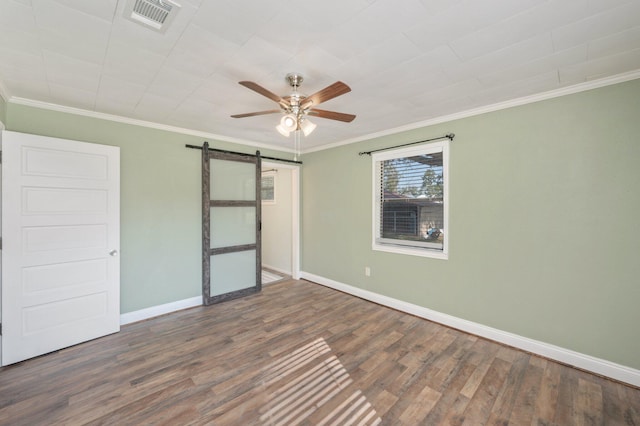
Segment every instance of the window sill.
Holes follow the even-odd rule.
[[[448,260],[448,253],[444,251],[422,248],[404,246],[398,245],[373,243],[372,248],[375,251],[380,251],[408,255],[438,259],[443,260]]]

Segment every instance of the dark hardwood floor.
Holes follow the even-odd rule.
[[[308,282],[290,280],[265,287],[261,294],[209,307],[194,308],[126,326],[119,333],[0,369],[0,425],[141,425],[145,424],[286,425],[449,425],[640,425],[640,390],[617,383],[317,285]]]

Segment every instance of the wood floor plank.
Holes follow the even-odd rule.
[[[505,382],[508,378],[508,374],[511,368],[509,363],[499,358],[494,358],[481,383],[469,402],[463,414],[465,419],[465,424],[484,424],[490,416],[492,408]]]
[[[430,425],[445,424],[444,419],[448,413],[452,412],[455,404],[460,396],[460,391],[476,368],[475,366],[467,362],[463,359],[459,361],[454,374],[450,375],[450,380],[443,383],[439,390],[442,394],[441,398],[429,413],[425,419],[424,423]]]
[[[497,423],[508,424],[532,424],[535,415],[536,403],[539,396],[544,371],[541,367],[537,365],[536,358],[537,357],[531,357],[527,366],[523,377],[512,406],[510,409],[503,410]]]
[[[578,392],[574,412],[574,416],[577,425],[598,425],[602,424],[603,412],[603,399],[601,386],[593,381],[582,379],[578,379]]]
[[[378,425],[476,425],[480,424],[561,426],[577,424],[640,425],[640,390],[633,388],[363,300],[306,281],[290,280],[266,286],[262,293],[208,307],[197,307],[122,327],[121,332],[0,369],[0,425],[173,425]]]
[[[507,424],[512,412],[516,406],[516,398],[522,395],[517,406],[522,413],[518,413],[517,409],[513,416],[523,424],[531,423],[526,418],[526,413],[531,410],[531,415],[535,406],[524,406],[529,402],[525,395],[523,395],[523,385],[528,369],[533,368],[530,364],[530,355],[524,353],[520,353],[512,358],[510,371],[494,402],[488,422],[492,424]],[[527,388],[524,392],[528,392],[531,390]],[[537,389],[534,390],[537,395]]]
[[[543,374],[539,393],[536,399],[536,407],[534,417],[536,424],[545,425],[552,425],[557,405],[561,366],[559,364],[545,360]]]

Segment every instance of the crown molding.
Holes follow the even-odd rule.
[[[294,153],[293,149],[236,138],[207,132],[174,126],[143,120],[93,111],[51,103],[24,98],[16,97],[11,97],[8,102],[15,104],[61,112],[70,114],[77,115],[144,127],[193,136],[225,142],[240,144],[257,148],[269,149],[283,152]]]
[[[362,136],[324,145],[317,147],[304,150],[302,154],[310,153],[338,147],[394,134],[444,123],[519,106],[573,94],[633,80],[640,78],[640,70],[625,73],[609,77],[582,83],[553,90],[510,100],[451,114],[438,117]]]
[[[630,72],[578,84],[519,98],[438,117],[390,129],[303,150],[302,154],[312,153],[390,135],[449,122],[461,119],[555,98],[634,80],[640,78],[640,69]],[[283,152],[294,153],[293,149],[279,146],[251,141],[238,138],[180,127],[104,113],[12,96],[0,80],[0,94],[6,102],[111,121],[139,126],[210,139]]]

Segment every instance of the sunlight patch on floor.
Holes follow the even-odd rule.
[[[278,359],[266,369],[263,384],[271,393],[268,401],[260,411],[260,422],[272,425],[294,425],[302,422],[315,412],[326,408],[327,414],[316,424],[321,425],[376,425],[381,422],[374,409],[360,390],[352,390],[347,388],[353,381],[338,358],[331,353],[331,349],[324,339],[320,338]]]

